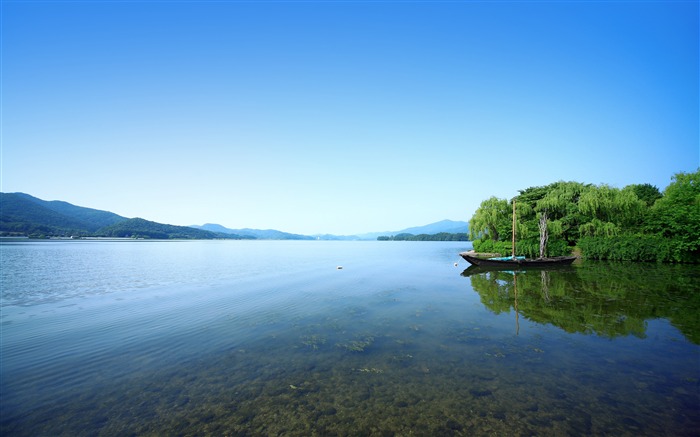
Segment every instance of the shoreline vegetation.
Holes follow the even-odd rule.
[[[381,236],[377,237],[377,241],[470,241],[468,233],[451,233],[441,232],[436,234],[420,234],[416,235],[408,233],[403,233],[391,236]]]
[[[679,173],[673,176],[671,184],[661,193],[658,188],[649,184],[633,184],[620,189],[604,184],[598,185],[560,181],[548,185],[519,190],[519,195],[510,200],[493,197],[483,201],[468,223],[475,252],[488,252],[512,255],[512,204],[516,201],[516,254],[534,258],[539,256],[542,235],[546,236],[546,256],[559,256],[577,253],[585,258],[598,260],[688,263],[700,263],[700,169],[693,173]]]

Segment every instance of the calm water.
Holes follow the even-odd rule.
[[[469,247],[465,243],[262,241],[126,242],[49,241],[1,244],[1,435],[631,435],[697,435],[700,425],[700,269],[696,266],[631,265],[587,262],[562,271],[474,272],[456,255]]]

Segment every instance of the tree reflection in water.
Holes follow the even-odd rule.
[[[510,311],[512,307],[517,315],[534,322],[553,325],[571,333],[593,334],[610,338],[632,335],[642,338],[646,336],[647,320],[666,318],[693,344],[700,344],[700,272],[697,266],[631,263],[616,263],[587,261],[579,265],[565,268],[510,271],[485,270],[471,267],[461,274],[470,277],[472,288],[479,293],[482,304],[495,314]]]

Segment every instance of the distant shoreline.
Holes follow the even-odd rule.
[[[171,239],[140,238],[120,237],[82,237],[78,238],[64,237],[54,237],[38,238],[23,236],[0,236],[0,244],[7,243],[23,243],[46,242],[191,242],[214,241],[241,241],[264,242],[342,242],[347,243],[358,242],[362,243],[369,242],[385,242],[388,240],[372,240],[368,239],[362,240],[326,240],[306,239],[302,240],[296,239],[227,239],[223,238],[219,239],[199,239],[185,238],[179,239],[175,238]],[[471,241],[451,240],[389,240],[387,241],[406,242],[466,243]]]

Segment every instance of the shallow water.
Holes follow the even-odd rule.
[[[2,435],[631,435],[695,435],[700,427],[700,276],[697,266],[632,265],[588,262],[564,270],[516,272],[473,272],[457,255],[466,243],[410,242],[216,241],[142,242],[50,241],[1,244],[2,301],[1,426]]]

